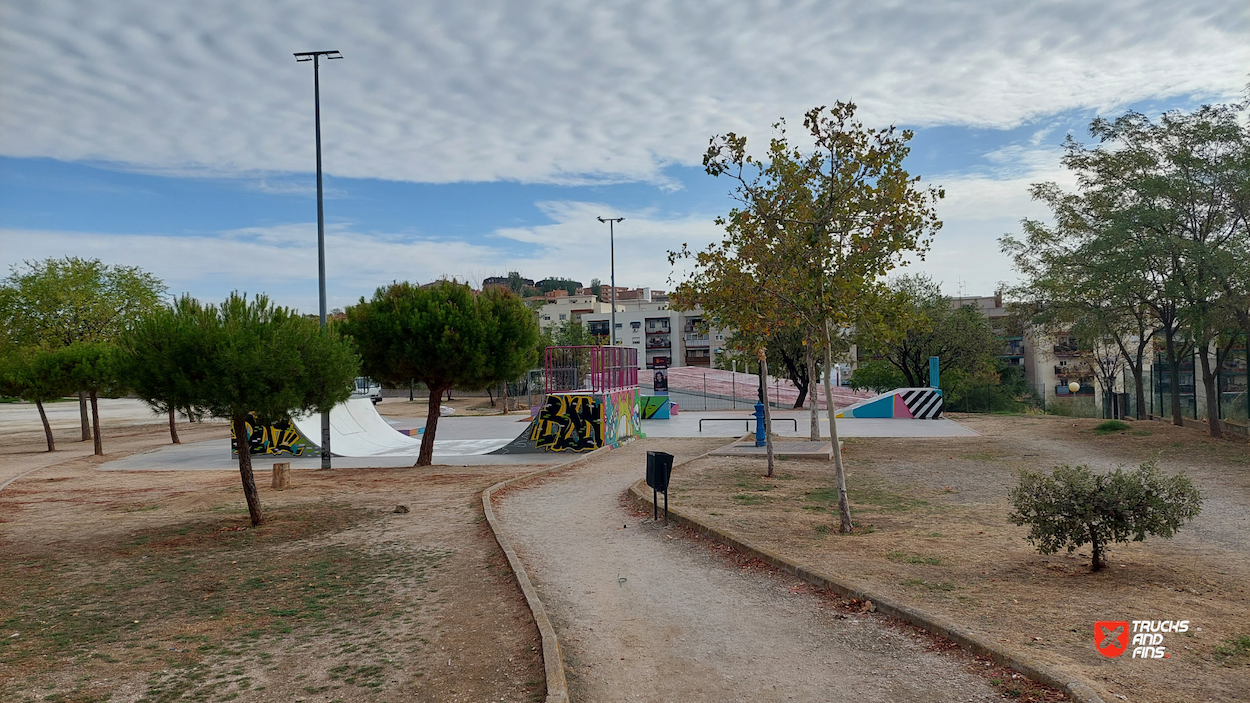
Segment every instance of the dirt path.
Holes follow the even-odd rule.
[[[580,467],[501,496],[498,515],[534,579],[560,637],[573,699],[583,701],[754,700],[962,701],[996,699],[996,692],[958,660],[930,651],[907,634],[884,625],[876,616],[845,616],[785,576],[740,569],[673,530],[633,516],[621,506],[621,495],[641,475],[647,448],[671,451],[681,461],[717,445],[705,440],[643,440]]]

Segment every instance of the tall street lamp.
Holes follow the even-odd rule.
[[[316,152],[316,175],[318,234],[320,326],[326,328],[327,318],[325,249],[324,236],[323,184],[322,171],[319,90],[319,59],[324,56],[328,60],[343,58],[339,51],[315,51],[294,53],[297,62],[314,61],[314,85]],[[321,423],[321,469],[331,469],[330,430],[330,412],[322,412]]]
[[[610,218],[598,217],[598,221],[608,223],[610,227],[610,255],[611,269],[610,274],[611,296],[611,334],[610,338],[612,347],[616,347],[616,325],[615,321],[616,305],[616,290],[614,274],[614,224],[622,221],[626,218],[621,217],[617,218]]]

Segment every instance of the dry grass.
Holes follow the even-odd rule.
[[[762,463],[738,458],[709,458],[683,467],[674,476],[672,503],[708,521],[829,573],[870,584],[872,588],[961,623],[1031,658],[1055,664],[1095,684],[1106,695],[1146,701],[1225,700],[1245,692],[1247,656],[1221,655],[1250,631],[1246,586],[1250,571],[1243,517],[1250,508],[1250,478],[1245,444],[1209,440],[1196,432],[1159,424],[1133,423],[1138,433],[1101,436],[1094,431],[1098,421],[1057,418],[970,417],[966,421],[984,437],[924,440],[862,439],[847,442],[848,488],[857,530],[853,535],[838,536],[836,492],[831,464],[806,460],[782,461],[776,479],[761,478]],[[1007,523],[1007,497],[1017,469],[1047,469],[1058,463],[1086,463],[1105,468],[1157,458],[1165,471],[1186,470],[1208,497],[1205,513],[1175,539],[1114,546],[1108,570],[1089,574],[1087,554],[1039,556],[1023,538],[1026,530]],[[1105,659],[1092,646],[1094,620],[1189,619],[1191,632],[1167,638],[1167,660]]]

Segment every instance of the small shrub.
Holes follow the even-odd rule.
[[[1222,644],[1214,646],[1214,653],[1217,659],[1224,661],[1236,657],[1245,657],[1250,654],[1250,635],[1243,635],[1238,637],[1227,639]]]
[[[1118,420],[1105,420],[1095,427],[1095,433],[1102,435],[1126,431],[1131,428],[1128,424]]]
[[[1069,553],[1086,544],[1092,544],[1091,572],[1102,569],[1106,546],[1113,542],[1143,541],[1148,534],[1168,538],[1199,514],[1202,502],[1200,492],[1184,474],[1169,477],[1162,474],[1153,463],[1145,463],[1131,473],[1121,469],[1105,474],[1095,474],[1086,466],[1054,468],[1052,476],[1031,472],[1021,472],[1019,484],[1010,495],[1013,511],[1008,518],[1017,525],[1030,524],[1028,540],[1042,554],[1052,554],[1065,547]]]

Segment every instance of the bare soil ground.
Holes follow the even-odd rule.
[[[545,692],[538,634],[525,602],[481,515],[480,492],[490,484],[533,468],[524,466],[296,471],[292,491],[269,490],[268,462],[257,460],[257,477],[268,524],[250,529],[237,472],[97,472],[93,465],[169,441],[162,425],[105,428],[106,458],[94,458],[76,442],[48,458],[37,434],[19,442],[7,436],[0,453],[5,475],[36,469],[0,492],[0,700],[9,701],[379,701],[383,700],[540,701]],[[184,426],[184,441],[226,436],[225,425]],[[397,503],[409,507],[409,514],[394,513]]]
[[[851,536],[837,535],[837,496],[831,463],[808,460],[780,461],[776,479],[763,479],[764,461],[712,456],[681,468],[673,477],[671,503],[704,520],[825,572],[855,580],[965,626],[1025,656],[1079,675],[1109,701],[1226,701],[1250,699],[1250,601],[1250,448],[1243,442],[1212,440],[1198,431],[1152,422],[1133,422],[1129,432],[1100,436],[1092,430],[1099,421],[1037,416],[955,416],[982,437],[927,439],[850,439],[844,446],[852,511],[859,530]],[[1111,547],[1105,571],[1090,574],[1088,552],[1040,556],[1024,539],[1028,529],[1008,523],[1008,495],[1019,469],[1048,470],[1058,464],[1087,464],[1100,470],[1152,460],[1167,472],[1185,471],[1205,494],[1204,512],[1170,541],[1158,538]],[[1189,633],[1164,636],[1168,659],[1103,658],[1093,646],[1095,620],[1190,620]]]

